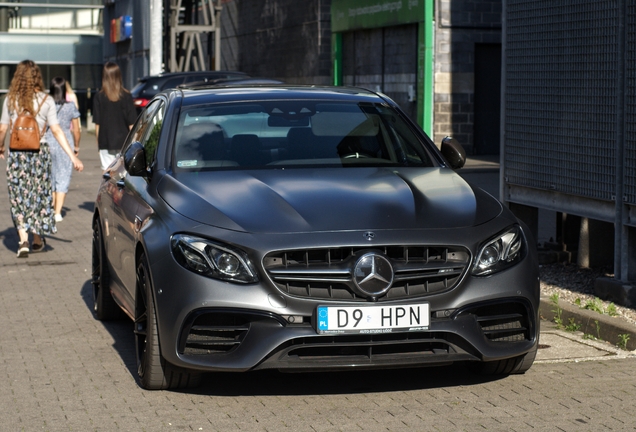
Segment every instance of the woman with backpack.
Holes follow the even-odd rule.
[[[51,162],[50,150],[43,133],[47,125],[64,151],[70,158],[74,168],[79,171],[83,170],[83,165],[70,146],[58,121],[54,100],[44,92],[44,85],[39,67],[32,60],[24,60],[18,64],[3,105],[0,120],[0,158],[7,158],[7,179],[12,219],[19,236],[18,257],[28,257],[29,251],[37,252],[43,250],[45,245],[44,234],[57,233],[52,205]],[[20,118],[34,116],[37,123],[36,139],[34,144],[25,130],[9,130]],[[10,139],[11,145],[8,154],[4,144],[7,131],[11,132],[12,138],[19,138],[24,141],[29,140],[28,147],[14,143],[14,139]],[[33,244],[29,246],[29,234],[33,234]]]

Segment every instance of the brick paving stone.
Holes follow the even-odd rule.
[[[489,379],[471,375],[463,366],[342,373],[283,374],[273,371],[242,374],[214,374],[206,377],[203,387],[189,391],[150,392],[140,389],[135,380],[136,364],[131,321],[98,322],[91,315],[91,219],[94,197],[101,178],[94,136],[84,133],[81,156],[86,168],[84,173],[74,173],[59,232],[47,238],[47,251],[18,260],[15,256],[17,236],[10,220],[4,174],[0,179],[0,227],[0,423],[0,431],[363,431],[509,431],[554,430],[571,431],[636,430],[636,400],[635,357],[612,360],[535,364],[526,375]],[[5,162],[0,160],[0,172],[5,170]]]

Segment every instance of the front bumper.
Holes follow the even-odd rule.
[[[175,366],[204,371],[244,371],[261,369],[300,370],[338,370],[354,368],[378,368],[435,365],[458,361],[491,361],[520,356],[534,349],[538,341],[539,279],[536,263],[529,254],[523,261],[508,270],[486,277],[473,277],[469,275],[452,291],[409,300],[405,303],[430,303],[431,321],[428,330],[379,334],[317,334],[315,323],[316,307],[324,302],[285,296],[263,283],[242,286],[210,280],[203,284],[200,277],[176,265],[157,264],[152,271],[155,282],[155,291],[162,356]],[[289,323],[288,316],[303,317],[302,322]],[[166,283],[171,280],[179,280],[179,289]]]
[[[428,331],[397,332],[377,334],[318,335],[313,323],[287,324],[280,316],[252,311],[224,309],[201,309],[192,314],[186,321],[179,338],[178,357],[190,367],[205,370],[228,370],[241,371],[273,368],[284,370],[340,370],[344,369],[434,365],[458,361],[481,360],[494,360],[518,356],[531,350],[537,342],[537,311],[524,299],[512,298],[468,306],[445,318],[432,318]],[[257,364],[253,359],[261,359]]]

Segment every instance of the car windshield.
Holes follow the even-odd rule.
[[[382,104],[327,101],[283,101],[278,100],[199,106],[184,109],[180,116],[174,147],[174,164],[177,171],[215,170],[222,169],[256,169],[288,167],[324,166],[341,167],[364,166],[433,166],[432,158],[410,126],[391,108]]]

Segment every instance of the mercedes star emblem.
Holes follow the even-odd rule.
[[[357,261],[354,268],[354,283],[360,292],[372,298],[375,298],[387,292],[392,285],[394,274],[392,266],[389,260],[384,256],[374,252],[370,252],[360,257]]]

